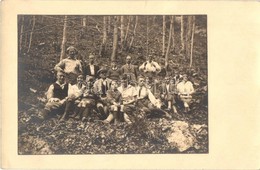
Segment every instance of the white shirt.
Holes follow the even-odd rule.
[[[46,93],[47,99],[50,100],[48,99],[53,98],[53,94],[54,86],[55,85],[51,84],[47,92]],[[60,89],[64,89],[64,88],[66,84],[67,83],[60,84],[57,80],[56,83],[62,88]],[[71,86],[72,85],[68,84],[68,94],[71,89]]]
[[[151,92],[149,89],[144,86],[140,87],[139,85],[137,88],[136,86],[137,95],[137,99],[142,99],[146,97],[148,97],[148,98],[152,104],[156,106],[158,103],[157,99],[155,97]]]
[[[60,69],[64,70],[64,72],[70,74],[68,73],[72,73],[77,74],[82,72],[82,66],[79,60],[75,59],[66,58],[62,60],[55,66],[54,70],[55,69],[57,72]]]
[[[183,81],[179,83],[178,82],[177,89],[178,94],[189,94],[189,95],[193,93],[194,93],[194,91],[193,84],[189,81],[185,82]]]
[[[95,75],[94,66],[95,65],[89,65],[90,67],[90,71],[91,75]]]
[[[128,85],[128,86],[124,88],[125,87],[120,86],[119,88],[118,86],[118,90],[121,94],[122,98],[124,104],[134,100],[137,95],[137,93],[136,88],[130,85]]]
[[[85,85],[82,85],[82,87],[80,89],[76,83],[74,86],[73,84],[68,92],[68,95],[69,97],[73,95],[77,96],[76,97],[80,96],[83,92],[83,90],[85,87]]]
[[[139,68],[139,70],[143,70],[145,72],[160,72],[161,70],[161,68],[157,62],[153,61],[150,62],[148,61],[144,62]]]

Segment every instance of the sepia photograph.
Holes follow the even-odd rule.
[[[93,154],[204,154],[209,154],[208,101],[208,88],[207,15],[25,15],[19,14],[17,18],[18,109],[17,116],[18,128],[17,139],[18,155]]]
[[[258,121],[260,117],[259,97],[260,53],[259,46],[260,34],[259,1],[171,1],[165,0],[139,1],[82,0],[78,1],[22,0],[5,0],[0,2],[0,68],[1,72],[0,81],[0,135],[1,153],[0,168],[5,169],[112,169],[169,169],[259,169],[260,154],[259,149],[260,130]]]

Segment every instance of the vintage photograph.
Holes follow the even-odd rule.
[[[94,154],[205,154],[209,154],[208,99],[208,38],[207,15],[17,15],[18,85],[18,137],[17,146],[19,155]]]

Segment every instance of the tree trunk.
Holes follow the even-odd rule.
[[[103,57],[106,50],[107,38],[107,17],[105,16],[103,16],[103,36],[102,43],[99,54],[102,58]]]
[[[191,69],[193,58],[193,47],[194,43],[193,45],[194,38],[195,28],[195,16],[193,16],[192,23],[192,31],[191,40],[191,44],[190,59],[190,67]]]
[[[111,60],[115,60],[116,58],[117,49],[118,39],[118,27],[117,29],[118,17],[116,16],[114,16],[114,26],[113,41],[113,52],[112,50]]]
[[[133,35],[130,42],[129,49],[130,50],[132,46],[136,32],[136,30],[138,22],[138,16],[136,16],[136,19],[134,28]]]
[[[44,21],[44,16],[42,16],[41,19],[41,23],[45,22]]]
[[[124,25],[124,16],[121,16],[120,18],[121,24],[121,28],[120,26],[121,30],[121,34],[120,38],[121,42],[121,50],[123,50],[124,44],[123,46],[124,42],[124,28],[125,30]]]
[[[24,16],[22,16],[21,26],[20,35],[19,46],[19,50],[21,53],[22,49],[23,35],[24,31]]]
[[[186,58],[189,59],[190,57],[190,52],[191,48],[190,44],[191,46],[190,40],[191,42],[191,37],[192,23],[192,16],[188,16],[187,26],[186,31],[187,29],[186,34],[186,40],[185,45],[186,43],[185,47],[186,45],[185,50]]]
[[[28,48],[27,53],[29,53],[31,46],[33,33],[35,25],[35,16],[33,16],[33,18],[32,23],[33,21],[32,25],[32,29],[30,35],[29,45]]]
[[[173,22],[174,16],[171,16],[171,20],[170,25],[169,35],[167,49],[165,57],[165,68],[167,68],[168,64],[169,53],[171,44],[172,34]]]
[[[163,15],[163,31],[162,44],[162,54],[164,57],[165,53],[165,37],[166,33],[165,35],[166,27],[165,15]]]
[[[146,30],[146,53],[148,57],[149,53],[149,43],[148,45],[149,41],[149,26],[148,28],[149,24],[148,21],[149,23],[148,15],[146,18],[146,25],[147,23]]]
[[[65,15],[64,20],[63,35],[61,49],[61,54],[60,59],[61,61],[64,57],[65,58],[66,51],[66,47],[67,35],[67,15],[66,17]]]
[[[112,17],[108,16],[108,33],[111,33],[111,18]]]
[[[184,51],[184,24],[183,19],[184,21],[183,15],[181,15],[181,42],[180,40],[181,44],[181,50],[180,50],[182,54]]]
[[[86,28],[87,22],[87,16],[83,16],[82,20],[82,24],[83,28]]]
[[[126,29],[125,37],[124,40],[125,44],[126,44],[129,31],[130,25],[132,18],[132,16],[129,16],[128,19],[128,23]]]

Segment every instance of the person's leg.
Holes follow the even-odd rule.
[[[88,116],[89,118],[90,112],[90,108],[88,107],[86,107],[83,112],[82,115],[82,121],[86,121],[87,119]]]
[[[81,120],[82,118],[83,113],[85,109],[85,107],[79,107],[79,111],[76,117],[74,118],[77,120]]]
[[[110,123],[114,118],[114,113],[116,109],[117,108],[113,105],[111,106],[110,107],[110,112],[108,116],[103,122],[106,123]]]
[[[103,104],[99,103],[97,103],[97,109],[99,113],[99,115],[98,115],[100,119],[103,119],[105,114],[104,108]]]
[[[66,100],[65,106],[65,110],[62,117],[61,116],[61,120],[66,120],[67,119],[69,114],[70,114],[74,107],[74,101],[72,100],[68,100],[67,102]]]

